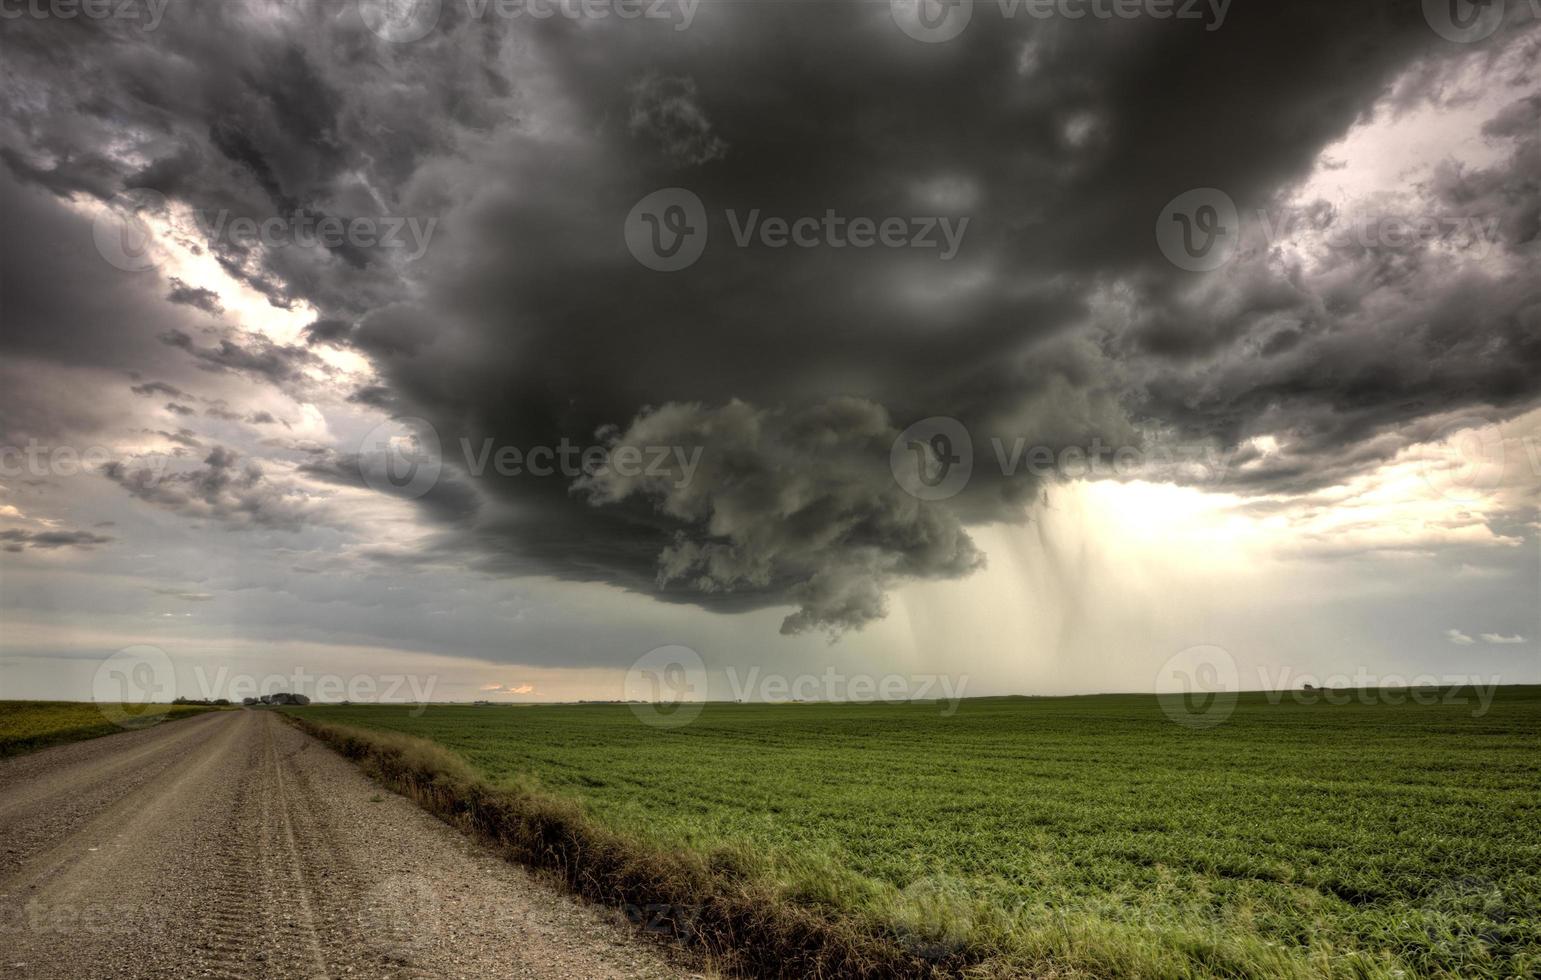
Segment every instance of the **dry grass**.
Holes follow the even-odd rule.
[[[361,766],[366,772],[468,834],[529,865],[550,872],[571,890],[593,901],[637,912],[649,931],[667,933],[701,953],[722,970],[736,975],[772,978],[903,978],[959,975],[970,959],[964,952],[906,941],[806,895],[796,903],[763,877],[755,856],[725,850],[709,856],[666,852],[597,824],[572,802],[522,788],[496,789],[483,782],[460,757],[430,742],[408,736],[289,718]]]

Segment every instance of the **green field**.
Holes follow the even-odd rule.
[[[103,713],[103,706],[90,702],[0,701],[0,758],[53,745],[107,735],[126,730],[112,718],[121,718],[132,727],[144,727],[162,720],[180,718],[214,709],[197,705],[132,705]]]
[[[890,924],[892,936],[972,950],[982,973],[1080,976],[1537,976],[1541,971],[1541,688],[1510,687],[1478,718],[1469,704],[1303,704],[1246,694],[1226,723],[1201,731],[1170,722],[1153,696],[968,700],[950,717],[931,704],[709,705],[695,722],[673,730],[646,727],[623,705],[516,707],[429,706],[419,717],[398,706],[316,706],[290,711],[310,721],[390,730],[425,737],[452,749],[493,785],[529,787],[577,800],[598,822],[658,848],[752,853],[755,871],[787,900]]]

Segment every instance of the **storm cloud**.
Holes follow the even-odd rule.
[[[425,425],[437,437],[445,476],[432,492],[404,495],[435,530],[424,552],[491,573],[596,581],[721,611],[787,606],[782,632],[844,632],[885,616],[887,591],[907,580],[963,578],[986,565],[970,527],[1027,521],[1054,477],[988,465],[993,438],[1048,449],[1186,442],[1235,456],[1227,489],[1243,494],[1308,494],[1387,462],[1459,413],[1494,422],[1519,416],[1541,400],[1540,141],[1532,81],[1537,29],[1518,13],[1483,46],[1443,40],[1412,5],[1308,3],[1234,6],[1218,30],[1200,21],[1007,18],[985,3],[960,37],[928,45],[897,29],[887,3],[705,4],[686,31],[646,21],[484,21],[447,2],[433,32],[411,43],[382,42],[349,4],[173,4],[153,34],[107,21],[8,21],[3,193],[43,216],[47,199],[102,206],[137,188],[165,197],[168,223],[278,312],[311,307],[318,316],[291,341],[218,323],[229,297],[168,276],[159,295],[183,314],[95,351],[60,318],[81,305],[63,271],[22,283],[4,349],[47,364],[100,363],[176,380],[230,375],[309,397],[316,391]],[[1477,231],[1375,238],[1338,234],[1367,217],[1335,203],[1293,200],[1328,146],[1377,113],[1413,112],[1474,71],[1508,96],[1481,128],[1490,156],[1378,201],[1368,219],[1471,218]],[[236,527],[296,528],[325,517],[317,501],[218,446],[197,470],[155,479],[126,462],[104,474],[143,503]],[[473,470],[461,446],[519,446],[663,446],[701,454],[695,473],[622,474],[613,464],[547,477]],[[1189,272],[1163,257],[1154,228],[1168,202],[1194,188],[1220,188],[1245,220],[1234,258],[1215,272]],[[946,500],[918,500],[894,480],[889,451],[911,422],[941,415],[972,435],[977,464],[967,486]],[[678,187],[701,201],[706,245],[688,268],[661,273],[629,252],[625,223],[639,200]],[[305,218],[435,221],[422,256],[368,242],[237,241],[210,216],[302,225]],[[296,475],[387,495],[359,443],[317,453]],[[750,217],[815,230],[811,246],[737,234]],[[334,349],[363,359],[371,376],[343,391],[326,391]],[[892,243],[856,247],[855,222],[905,229]],[[920,242],[943,223],[962,230],[954,256]],[[160,379],[135,385],[135,394],[181,396],[181,387]],[[7,428],[30,432],[26,406],[9,406]]]

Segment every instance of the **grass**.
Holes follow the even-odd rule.
[[[142,727],[162,721],[186,717],[215,709],[199,705],[144,705],[112,706],[104,713],[103,706],[91,702],[0,701],[0,757],[6,757],[53,745],[98,737],[126,730],[125,726],[114,722],[110,716],[124,719],[130,727]]]
[[[1527,977],[1541,971],[1541,688],[1502,688],[1487,712],[1467,704],[1309,704],[1245,694],[1226,723],[1202,731],[1172,723],[1152,696],[968,700],[950,717],[933,705],[709,705],[695,722],[675,730],[644,727],[627,706],[459,707],[314,706],[290,711],[309,722],[400,733],[436,742],[457,786],[475,785],[510,820],[539,811],[536,834],[598,839],[637,858],[625,873],[690,882],[663,893],[704,904],[750,893],[774,915],[815,915],[838,937],[877,937],[900,956],[872,976],[909,966],[1005,975],[1157,977]],[[764,941],[729,918],[726,947]],[[551,866],[551,844],[537,843],[526,856]],[[560,861],[580,865],[592,856],[558,847]],[[861,962],[883,963],[883,951],[863,946]],[[582,891],[584,869],[563,872]]]

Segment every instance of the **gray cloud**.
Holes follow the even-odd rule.
[[[672,163],[685,166],[703,164],[724,156],[728,150],[727,144],[713,133],[711,124],[701,107],[696,84],[691,77],[668,77],[649,73],[629,86],[632,97],[628,123],[632,134],[652,140],[659,151]]]
[[[19,552],[26,548],[49,550],[61,548],[72,548],[89,549],[94,546],[113,542],[112,537],[79,530],[71,531],[60,530],[30,531],[15,529],[0,530],[0,542],[8,552]]]
[[[640,417],[612,442],[612,448],[678,447],[681,452],[660,468],[622,473],[618,465],[606,465],[576,484],[597,507],[642,497],[681,527],[658,555],[658,587],[682,587],[704,594],[744,592],[790,598],[800,607],[783,621],[782,633],[857,628],[886,614],[885,589],[907,577],[961,577],[983,566],[984,559],[955,516],[940,508],[927,507],[900,489],[888,467],[888,448],[898,435],[882,405],[846,397],[791,413],[772,413],[736,401],[720,408],[670,404]],[[701,466],[687,474],[685,463],[691,452],[700,452]]]
[[[214,596],[210,593],[186,591],[181,591],[173,589],[158,588],[153,591],[157,594],[190,602],[204,602],[213,600]]]
[[[169,281],[171,289],[166,298],[171,302],[194,307],[210,314],[218,314],[223,312],[223,308],[215,291],[206,288],[190,286],[174,276]]]
[[[1503,151],[1490,167],[1441,169],[1425,190],[1440,208],[1497,216],[1500,266],[1477,268],[1430,242],[1345,249],[1321,272],[1264,249],[1205,279],[1170,267],[1156,249],[1151,228],[1166,201],[1193,186],[1223,187],[1245,212],[1272,206],[1406,74],[1431,79],[1466,51],[1434,37],[1413,5],[1380,12],[1330,2],[1237,7],[1216,34],[1183,22],[996,22],[985,4],[969,32],[948,45],[918,45],[896,31],[883,4],[803,4],[720,4],[682,36],[619,25],[546,24],[524,33],[446,13],[438,40],[387,49],[335,4],[289,4],[254,31],[241,4],[171,12],[154,36],[31,20],[11,25],[7,61],[35,96],[6,105],[6,191],[29,228],[49,221],[41,196],[109,197],[127,187],[150,187],[202,214],[414,215],[443,218],[441,236],[414,266],[371,251],[201,242],[229,273],[284,309],[308,302],[320,315],[294,345],[189,322],[218,298],[170,295],[182,318],[156,328],[167,378],[179,367],[297,390],[324,364],[312,347],[343,346],[366,356],[379,376],[350,401],[428,420],[445,441],[524,446],[663,438],[705,447],[699,478],[684,488],[599,472],[579,482],[469,475],[451,450],[446,490],[419,502],[441,533],[425,556],[491,571],[597,581],[721,610],[792,605],[784,630],[851,629],[883,614],[886,590],[905,579],[963,576],[980,563],[965,526],[1021,518],[1042,482],[983,469],[955,500],[923,505],[902,496],[887,473],[887,439],[918,417],[952,415],[974,433],[1048,446],[1129,445],[1150,429],[1237,449],[1254,435],[1275,435],[1280,452],[1234,475],[1230,490],[1307,493],[1388,460],[1454,410],[1507,419],[1538,403],[1536,100],[1513,99],[1483,131]],[[5,290],[17,324],[5,352],[53,364],[155,365],[146,336],[101,338],[114,304],[84,301],[18,247]],[[921,250],[736,248],[726,210],[770,216],[933,216],[972,220],[960,254],[948,264]],[[216,451],[201,470],[151,486],[124,466],[107,474],[143,501],[240,526],[296,527],[312,516],[304,501]],[[695,267],[662,276],[627,255],[620,223],[646,193],[687,185],[707,204],[710,245]],[[29,431],[62,413],[33,388],[6,407],[6,431]],[[333,451],[305,474],[357,487],[358,461]],[[1405,107],[1432,96],[1433,82],[1402,91]],[[57,50],[92,70],[64,69]]]
[[[321,517],[319,503],[299,488],[278,484],[266,477],[261,466],[251,460],[242,465],[237,455],[225,447],[215,446],[205,458],[201,468],[183,472],[166,472],[146,466],[131,466],[118,461],[108,462],[101,473],[141,500],[194,519],[210,519],[235,529],[266,528],[294,531]]]

